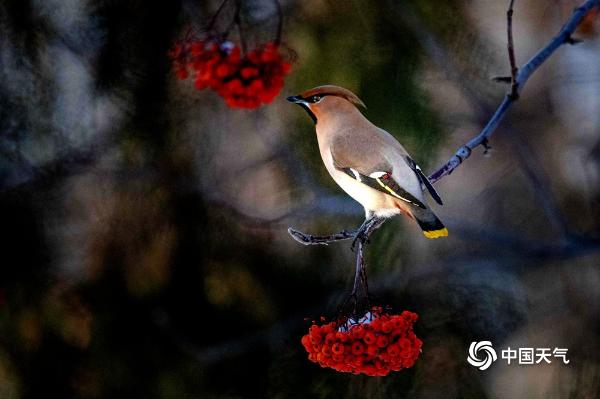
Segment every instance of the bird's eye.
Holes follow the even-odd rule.
[[[320,101],[321,100],[321,96],[317,95],[315,95],[311,97],[311,101],[312,103],[316,103]]]

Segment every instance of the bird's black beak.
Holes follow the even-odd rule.
[[[298,95],[294,96],[290,96],[285,99],[290,102],[298,105],[305,109],[315,124],[317,123],[317,119],[315,115],[312,111],[309,106],[309,104],[302,96]]]
[[[304,101],[302,97],[297,95],[298,96],[291,96],[286,98],[286,100],[292,103],[300,103]]]

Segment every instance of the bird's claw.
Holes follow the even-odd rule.
[[[368,244],[369,242],[367,235],[366,236],[365,232],[358,232],[352,242],[351,247],[351,249],[354,253],[358,240],[363,245]]]

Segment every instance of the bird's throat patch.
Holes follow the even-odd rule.
[[[316,125],[317,123],[317,119],[314,113],[313,113],[308,105],[304,103],[300,103],[301,107],[304,108],[311,118]]]

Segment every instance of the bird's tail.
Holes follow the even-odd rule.
[[[429,209],[420,209],[412,214],[423,231],[424,236],[431,239],[436,238],[444,237],[448,236],[448,230],[435,214]]]

